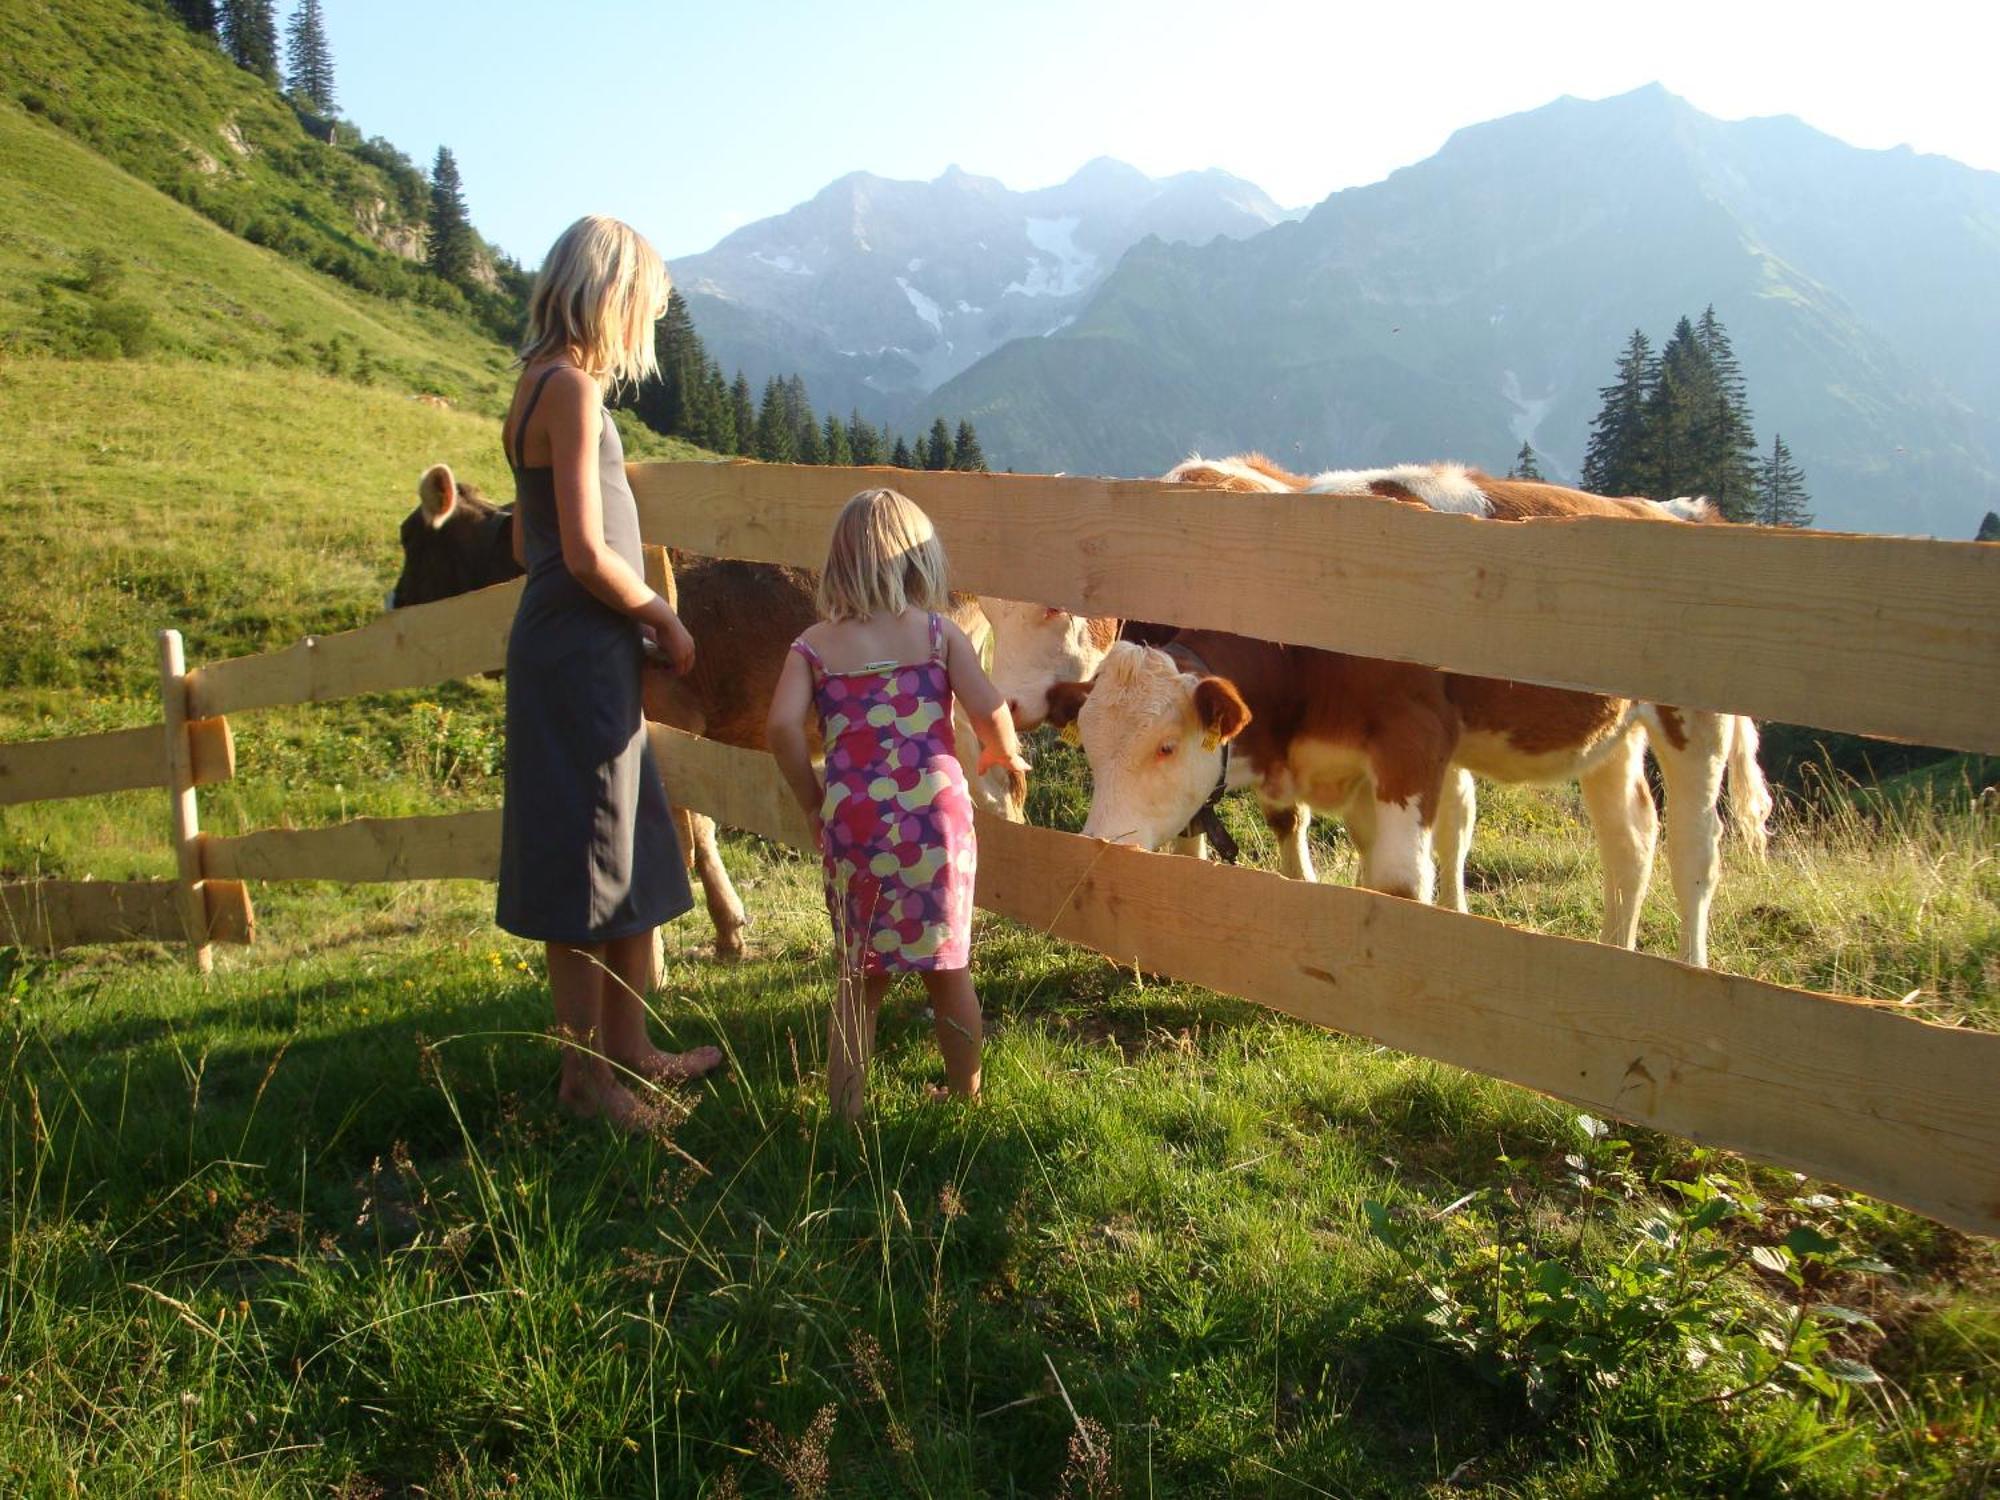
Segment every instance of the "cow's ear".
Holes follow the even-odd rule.
[[[1234,739],[1251,721],[1251,712],[1232,683],[1222,677],[1206,676],[1197,681],[1193,696],[1195,712],[1204,729],[1206,739],[1219,743]]]
[[[1052,685],[1048,692],[1048,707],[1047,722],[1059,729],[1065,729],[1074,724],[1082,706],[1094,686],[1092,681],[1059,682]]]
[[[434,530],[442,527],[457,507],[459,490],[449,465],[440,463],[432,466],[423,473],[418,486],[419,507],[428,525]]]

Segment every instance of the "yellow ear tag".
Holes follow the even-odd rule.
[[[1073,746],[1080,746],[1081,742],[1080,732],[1076,722],[1072,720],[1061,727],[1060,738],[1065,742]]]
[[[1202,743],[1204,751],[1215,752],[1221,744],[1221,737],[1219,731],[1210,728],[1204,734]]]

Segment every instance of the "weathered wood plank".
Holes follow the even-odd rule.
[[[159,724],[123,730],[0,745],[0,806],[165,786],[167,771]],[[233,741],[226,719],[202,719],[188,723],[195,785],[206,785],[228,780],[234,775]]]
[[[164,785],[166,772],[159,724],[137,728],[46,740],[0,745],[0,804],[12,804],[74,797]]]
[[[484,810],[456,814],[388,819],[361,819],[325,827],[292,830],[268,829],[228,837],[207,836],[202,842],[204,867],[210,875],[262,881],[323,880],[353,884],[451,878],[494,879],[498,872],[500,823],[498,811]]]
[[[136,941],[187,942],[178,881],[43,881],[0,883],[0,938],[48,952],[86,944]],[[207,881],[201,887],[207,941],[226,943],[249,943],[255,927],[247,893],[239,882]]]
[[[197,669],[189,678],[190,713],[209,716],[279,705],[331,701],[362,693],[421,687],[504,667],[507,638],[523,584],[518,580],[447,600],[392,611],[356,630],[306,639],[283,651],[222,661]]]
[[[1309,496],[1221,495],[1139,481],[661,461],[629,466],[646,538],[700,552],[818,567],[837,506],[864,483],[893,483],[922,504],[941,528],[959,588],[1089,612],[1166,621],[1484,674],[1987,752],[2000,752],[2000,548],[1913,539],[1589,519],[1504,523],[1380,502]]]
[[[1236,995],[1304,1020],[1524,1085],[1590,1110],[1731,1149],[1873,1194],[1974,1233],[2000,1234],[2000,1036],[1929,1025],[1860,1001],[1820,995],[1586,942],[1544,936],[1353,888],[1286,881],[1271,874],[1140,851],[981,816],[978,905],[1130,965]],[[655,727],[653,740],[675,801],[732,825],[805,848],[812,837],[769,757]]]

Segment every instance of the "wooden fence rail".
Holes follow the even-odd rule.
[[[154,725],[88,735],[0,745],[0,805],[51,800],[165,786],[166,778],[161,725]],[[187,725],[194,784],[209,785],[232,779],[235,768],[234,738],[225,718],[191,720]]]
[[[1238,996],[1308,1021],[1524,1085],[1600,1113],[1742,1152],[1875,1195],[1971,1232],[2000,1235],[2000,1036],[1931,1025],[1862,1001],[1826,996],[1589,942],[1552,937],[1355,888],[1290,881],[1264,872],[1168,856],[980,815],[977,905],[1130,966]],[[654,744],[675,802],[793,847],[814,848],[814,838],[770,757],[654,726]]]
[[[660,461],[629,466],[644,535],[698,552],[818,568],[836,508],[863,482],[896,484],[926,509],[946,540],[959,588],[1095,614],[1164,621],[1468,672],[2000,754],[2000,547],[1887,537],[1586,519],[1506,523],[1388,503],[1293,495],[1226,495],[1141,481]]]

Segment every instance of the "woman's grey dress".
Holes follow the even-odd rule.
[[[511,452],[528,579],[509,637],[506,666],[506,759],[497,925],[520,938],[567,944],[596,944],[649,930],[691,908],[692,897],[665,795],[644,730],[641,702],[642,638],[636,621],[596,599],[569,573],[562,556],[552,468],[522,468]],[[599,457],[604,539],[636,572],[642,569],[636,506],[624,473],[622,445],[607,411],[602,426]],[[542,374],[515,430],[524,431],[553,369]]]

